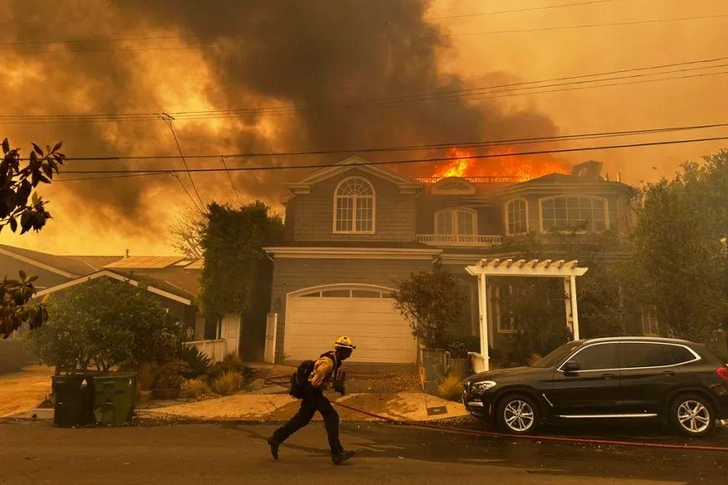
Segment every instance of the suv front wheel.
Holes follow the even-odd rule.
[[[528,396],[521,394],[512,394],[501,399],[497,407],[497,422],[500,428],[505,431],[512,434],[527,434],[533,431],[536,427],[540,419],[539,410],[536,403]]]
[[[696,394],[683,394],[674,399],[670,407],[670,420],[674,428],[679,432],[685,435],[695,437],[701,437],[707,435],[713,428],[715,424],[715,418],[712,409],[711,403],[704,397]]]

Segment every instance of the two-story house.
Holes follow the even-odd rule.
[[[351,335],[358,345],[352,361],[379,363],[415,363],[416,345],[408,324],[394,308],[390,294],[399,281],[407,278],[414,272],[431,269],[436,261],[462,277],[461,289],[468,297],[460,334],[477,336],[479,332],[477,286],[475,279],[466,274],[465,267],[483,258],[508,257],[514,250],[513,244],[503,244],[529,233],[551,233],[563,230],[576,230],[588,233],[609,230],[624,231],[630,224],[630,201],[635,189],[623,183],[604,180],[600,175],[600,162],[587,162],[576,166],[571,174],[552,174],[520,183],[514,180],[489,177],[429,179],[415,179],[378,165],[368,165],[360,158],[352,157],[332,166],[318,170],[290,185],[284,200],[286,208],[286,244],[265,249],[274,262],[271,312],[277,316],[275,344],[277,361],[309,359],[328,348],[339,334]]]

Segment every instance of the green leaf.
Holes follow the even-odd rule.
[[[62,147],[62,142],[58,142],[53,148],[53,149],[50,151],[54,153]]]
[[[34,149],[39,155],[43,156],[44,154],[43,150],[36,144],[34,143],[32,143]]]
[[[7,138],[5,138],[2,143],[2,147],[3,151],[4,154],[8,154],[8,153],[10,150],[9,142]]]
[[[20,281],[25,282],[27,281],[27,273],[23,270],[21,270],[19,271]]]
[[[15,233],[18,225],[16,219],[13,217],[11,217],[8,222],[9,222],[9,225],[12,231],[13,232]]]

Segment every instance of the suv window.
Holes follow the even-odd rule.
[[[690,351],[684,347],[675,345],[667,344],[644,342],[623,342],[623,368],[634,368],[666,366],[678,364],[694,360],[695,356]]]
[[[686,348],[682,346],[672,345],[667,345],[668,351],[672,358],[673,364],[678,364],[695,360],[696,358],[694,354]]]
[[[619,346],[616,342],[614,343],[608,343],[592,345],[586,347],[569,360],[580,364],[582,371],[588,370],[619,369],[619,354],[618,350]]]

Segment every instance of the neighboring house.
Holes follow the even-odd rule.
[[[38,289],[37,298],[57,293],[97,278],[110,278],[134,285],[143,282],[147,284],[147,290],[165,306],[188,330],[188,334],[198,347],[202,348],[216,360],[220,360],[226,354],[240,352],[240,317],[235,315],[227,315],[219,322],[207,322],[198,314],[195,299],[198,292],[202,261],[194,261],[179,257],[123,256],[58,256],[4,245],[0,245],[0,274],[10,278],[17,277],[19,270],[38,276],[36,283]]]
[[[522,183],[502,178],[475,177],[471,178],[414,179],[378,165],[362,165],[366,161],[354,157],[315,172],[290,185],[284,200],[286,207],[286,244],[265,249],[274,262],[270,324],[278,322],[269,333],[268,360],[275,349],[276,361],[310,359],[329,347],[339,333],[351,335],[359,346],[351,361],[379,363],[415,363],[417,349],[408,324],[394,309],[390,294],[399,281],[418,271],[431,269],[436,260],[461,278],[460,290],[468,296],[461,325],[454,331],[461,335],[479,335],[477,283],[464,269],[482,258],[507,258],[523,250],[518,241],[530,233],[550,233],[568,231],[587,234],[607,231],[624,232],[631,226],[630,202],[636,190],[624,183],[604,180],[600,175],[601,163],[591,161],[575,166],[571,174],[551,174]],[[496,328],[494,332],[508,334],[510,329]],[[498,312],[496,301],[490,309]],[[490,341],[498,344],[497,334]]]

